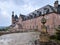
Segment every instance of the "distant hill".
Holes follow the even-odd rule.
[[[9,28],[7,26],[0,26],[0,31],[5,31]]]
[[[0,29],[6,28],[6,26],[0,26]]]

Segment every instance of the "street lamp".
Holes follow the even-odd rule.
[[[46,20],[44,17],[44,13],[42,16],[43,16],[41,20],[42,25],[41,29],[40,40],[40,41],[43,45],[43,43],[47,45],[47,42],[49,42],[49,36],[47,32],[47,27],[45,26]]]
[[[44,15],[41,16],[43,16],[41,20],[42,25],[41,30],[42,28],[42,33],[46,33],[47,31],[47,27],[45,26],[46,20],[44,17]]]
[[[46,23],[46,19],[44,18],[44,14],[42,20],[41,18],[41,23],[44,25]]]

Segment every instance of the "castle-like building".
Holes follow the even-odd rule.
[[[55,26],[56,27],[60,25],[60,6],[58,1],[56,1],[55,0],[54,5],[55,6],[47,5],[34,11],[26,15],[20,14],[19,18],[16,14],[15,16],[13,11],[12,14],[12,25],[11,25],[15,31],[16,30],[25,31],[37,29],[37,30],[41,31],[41,27],[42,25],[41,20],[43,16],[41,15],[44,15],[44,17],[46,20],[47,21],[45,25],[46,25],[47,29],[47,32],[50,34],[54,34],[55,30]]]

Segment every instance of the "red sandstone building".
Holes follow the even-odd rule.
[[[47,21],[45,25],[46,25],[47,29],[47,31],[49,34],[53,34],[55,31],[55,29],[54,28],[58,26],[59,24],[60,26],[60,6],[57,0],[56,2],[55,0],[54,5],[54,6],[47,5],[32,12],[27,15],[28,16],[20,14],[19,18],[16,14],[15,16],[13,11],[12,14],[12,25],[10,26],[12,26],[14,30],[25,30],[23,31],[27,30],[31,30],[38,29],[40,32],[41,30],[42,23],[41,22],[42,16],[43,14],[46,20]]]

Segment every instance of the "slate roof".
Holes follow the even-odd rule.
[[[57,8],[54,7],[49,5],[47,5],[34,11],[28,14],[27,15],[29,16],[21,15],[20,15],[24,22],[24,20],[26,20],[34,18],[41,16],[45,14],[53,13],[54,11],[54,13],[57,12]],[[60,11],[60,5],[58,9]],[[60,12],[59,12],[59,13],[60,13]]]
[[[24,20],[28,19],[27,18],[27,16],[25,15],[20,14],[20,17]]]
[[[19,16],[15,15],[15,19],[18,19],[18,17]]]

